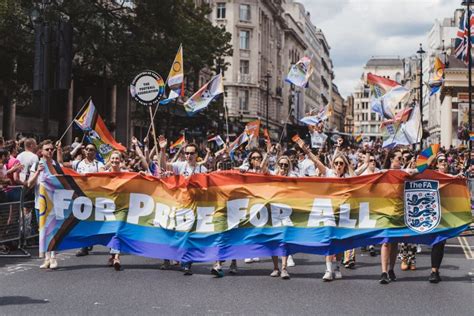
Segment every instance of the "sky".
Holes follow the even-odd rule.
[[[426,37],[436,19],[441,20],[448,17],[453,17],[454,10],[461,7],[461,0],[299,0],[311,14],[311,20],[315,26],[322,29],[331,48],[331,58],[333,62],[335,77],[334,81],[343,97],[350,95],[357,84],[363,71],[363,66],[373,56],[384,57],[407,57],[412,55],[418,50],[420,42],[426,47]]]

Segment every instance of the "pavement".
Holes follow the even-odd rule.
[[[184,276],[177,268],[164,271],[159,269],[160,260],[127,255],[122,256],[122,272],[106,266],[108,255],[107,248],[96,246],[90,256],[76,258],[73,250],[62,252],[59,256],[60,269],[54,271],[40,270],[41,259],[35,256],[35,249],[31,249],[32,258],[0,258],[0,315],[133,315],[162,314],[175,315],[312,315],[319,314],[342,315],[474,315],[474,237],[452,238],[448,243],[441,270],[442,283],[430,284],[427,280],[430,273],[430,248],[424,245],[421,253],[417,255],[417,271],[401,271],[398,264],[395,270],[398,280],[387,285],[379,285],[380,269],[380,257],[371,257],[366,253],[358,252],[356,270],[342,269],[343,279],[327,283],[321,280],[325,269],[324,258],[320,256],[301,254],[294,255],[296,266],[289,268],[291,280],[269,277],[272,267],[271,258],[263,258],[260,263],[247,264],[239,260],[239,274],[235,276],[227,275],[228,261],[225,268],[226,275],[222,278],[215,278],[210,273],[211,263],[195,264],[193,268],[194,276]]]

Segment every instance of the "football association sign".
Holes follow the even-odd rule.
[[[161,76],[157,73],[151,70],[147,70],[137,75],[130,86],[130,93],[134,100],[143,105],[147,105],[149,106],[157,104],[160,100],[165,91],[165,84]]]

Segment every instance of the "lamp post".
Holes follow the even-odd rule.
[[[423,148],[423,130],[424,132],[423,125],[423,54],[427,52],[423,50],[421,42],[420,47],[418,51],[415,53],[419,54],[420,66],[420,79],[419,83],[420,95],[420,106],[421,126],[421,131],[422,133],[420,145],[421,149]]]
[[[472,67],[471,44],[471,25],[470,21],[471,17],[470,10],[471,0],[463,0],[461,4],[462,5],[467,7],[468,15],[467,13],[468,25],[467,29],[468,41],[467,49],[468,61],[468,79],[469,109],[469,132],[472,132],[472,73],[471,69]],[[472,152],[472,142],[473,141],[469,140],[469,152]]]
[[[268,131],[269,129],[269,80],[271,77],[271,76],[268,72],[265,76],[266,80],[266,127]]]

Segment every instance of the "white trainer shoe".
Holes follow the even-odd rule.
[[[328,282],[333,280],[333,275],[331,271],[326,271],[322,279],[323,281]]]
[[[290,255],[289,254],[287,261],[287,266],[290,267],[294,267],[295,265],[295,263],[293,257]]]

